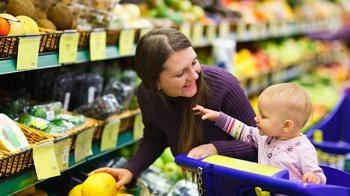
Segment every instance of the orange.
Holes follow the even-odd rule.
[[[8,20],[5,19],[0,17],[0,36],[5,36],[9,34],[10,30],[10,25],[8,21]]]

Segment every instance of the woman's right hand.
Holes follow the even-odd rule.
[[[94,170],[89,174],[93,174],[91,173],[105,172],[110,174],[116,179],[117,183],[117,188],[119,188],[131,182],[133,177],[133,175],[129,170],[121,168],[112,168],[105,167]]]

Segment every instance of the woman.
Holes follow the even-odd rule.
[[[104,168],[97,169],[93,172],[108,172],[116,178],[118,187],[129,183],[158,158],[166,147],[170,146],[172,153],[176,155],[186,153],[190,157],[198,159],[207,156],[217,154],[253,161],[257,160],[257,150],[252,146],[236,141],[209,122],[203,121],[192,113],[192,109],[196,104],[203,105],[210,109],[222,111],[236,118],[249,125],[254,125],[254,113],[237,79],[223,69],[204,66],[200,65],[189,40],[180,32],[174,29],[155,29],[143,36],[137,46],[135,58],[136,71],[142,81],[137,94],[145,128],[144,133],[137,152],[124,169]]]

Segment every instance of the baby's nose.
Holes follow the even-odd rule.
[[[259,121],[257,120],[259,120],[257,116],[253,119],[257,122]]]

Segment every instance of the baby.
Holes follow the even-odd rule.
[[[251,127],[221,112],[214,111],[197,105],[193,108],[195,115],[201,115],[203,120],[208,120],[215,121],[215,125],[221,128],[232,136],[238,140],[254,144],[258,149],[258,163],[269,165],[289,170],[290,179],[309,183],[326,184],[326,178],[321,168],[319,167],[315,148],[307,138],[300,131],[311,116],[312,108],[311,100],[305,90],[300,85],[293,83],[281,83],[269,87],[264,90],[259,97],[258,102],[258,107],[259,113],[255,118],[257,127]]]

